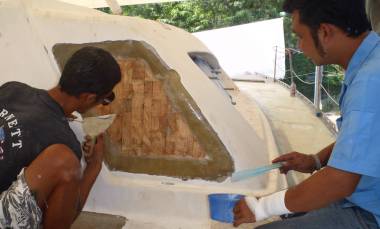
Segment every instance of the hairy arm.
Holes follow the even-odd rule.
[[[300,184],[285,191],[276,193],[258,200],[254,197],[242,199],[234,208],[234,226],[238,226],[243,223],[254,222],[275,215],[284,214],[287,212],[306,212],[324,207],[328,205],[351,195],[355,190],[360,180],[361,175],[344,171],[328,166],[326,166],[333,150],[335,143],[332,143],[316,154],[325,168],[315,173]],[[316,168],[316,164],[314,158],[310,155],[303,154],[296,152],[292,152],[276,158],[273,162],[281,162],[285,163],[281,172],[285,173],[290,170],[295,170],[301,172],[312,173]],[[279,200],[279,195],[282,199]]]
[[[87,137],[87,143],[84,148],[85,154],[85,158],[87,165],[83,173],[82,178],[80,184],[80,189],[78,205],[78,216],[85,204],[89,194],[100,172],[102,167],[104,147],[103,140],[103,136],[101,135],[97,137],[96,144],[92,147],[89,139]]]
[[[82,210],[90,192],[92,188],[101,169],[101,164],[99,165],[92,165],[92,164],[87,166],[83,173],[83,174],[80,185],[80,193],[78,205],[78,213]]]
[[[317,155],[319,157],[322,167],[326,166],[330,157],[332,152],[335,145],[335,142],[332,143],[320,151]]]
[[[344,171],[327,166],[326,168],[314,174],[303,182],[287,191],[285,197],[285,206],[292,212],[306,212],[312,210],[321,208],[351,195],[355,190],[360,180],[361,175]]]
[[[276,158],[271,162],[275,163],[282,162],[283,166],[280,168],[280,172],[286,174],[288,171],[293,170],[304,173],[310,173],[314,172],[317,168],[316,162],[313,156],[314,155],[300,153],[298,152],[289,152],[291,153],[284,154]],[[319,159],[322,167],[326,166],[330,157],[335,144],[335,142],[322,149],[317,155]]]

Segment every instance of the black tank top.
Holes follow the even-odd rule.
[[[23,167],[27,167],[44,149],[53,144],[63,144],[69,147],[80,160],[82,154],[81,147],[70,127],[62,109],[48,94],[47,91],[34,88],[22,83],[16,82],[10,82],[0,86],[0,193],[9,187]]]

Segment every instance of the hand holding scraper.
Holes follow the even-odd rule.
[[[95,144],[96,137],[101,134],[105,132],[111,125],[116,117],[116,114],[110,114],[108,115],[99,116],[93,117],[88,117],[84,118],[83,123],[83,129],[86,134],[90,137],[91,144],[89,152],[92,152]]]

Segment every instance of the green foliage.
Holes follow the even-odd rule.
[[[294,71],[300,79],[301,79],[306,82],[313,82],[314,80],[315,65],[302,54],[293,54],[292,61],[293,59],[293,67]],[[298,90],[310,100],[313,101],[314,93],[314,85],[310,84],[306,84],[301,81],[296,77],[293,78]],[[290,71],[287,71],[285,77],[284,82],[290,85],[291,83],[291,78]],[[286,58],[286,69],[290,69],[290,67],[289,58]]]
[[[307,97],[310,101],[314,102],[314,85],[313,83],[315,79],[315,65],[307,58],[302,54],[293,54],[293,67],[298,77],[293,78],[297,88],[297,90]],[[324,67],[324,76],[322,81],[322,85],[333,98],[336,101],[338,101],[342,83],[343,79],[343,69],[336,65],[328,65]],[[322,96],[323,112],[338,111],[338,107],[328,96],[325,91],[322,90]],[[284,82],[290,85],[291,81],[290,71],[287,71]],[[287,57],[286,62],[287,69],[290,69],[289,63],[289,59]],[[307,84],[301,81],[302,80],[311,84]],[[297,79],[300,78],[301,80]]]
[[[330,94],[334,99],[337,103],[338,102],[342,84],[343,80],[343,70],[340,66],[336,65],[327,65],[329,66],[325,66],[324,77],[322,84],[324,87]],[[330,111],[338,111],[339,107],[329,98],[328,98],[326,94],[322,94],[323,111],[327,112]]]
[[[184,29],[190,32],[195,32],[248,23],[260,20],[275,18],[279,17],[279,13],[281,12],[282,0],[193,0],[191,1],[187,1],[171,3],[151,4],[128,6],[123,7],[123,14],[130,16],[137,16],[149,19],[161,21]]]
[[[336,65],[329,65],[324,67],[324,77],[322,83],[324,87],[335,101],[338,100],[343,79],[343,69]],[[315,66],[307,57],[302,54],[293,54],[293,64],[294,70],[299,77],[304,81],[309,82],[314,82]],[[291,32],[291,17],[287,15],[284,19],[285,41],[286,47],[298,49],[297,42],[297,38],[295,34]],[[302,82],[298,79],[294,77],[294,81],[297,86],[297,90],[307,97],[310,101],[314,101],[314,85],[306,84]],[[338,106],[327,96],[326,92],[322,91],[323,111],[327,112],[330,111],[338,111]],[[288,71],[283,81],[290,85],[290,72]],[[286,62],[287,69],[290,69],[289,63],[289,59],[287,57]]]

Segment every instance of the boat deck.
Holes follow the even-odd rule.
[[[299,97],[291,97],[288,89],[277,83],[275,83],[268,81],[236,82],[240,91],[232,93],[236,103],[235,107],[256,131],[260,138],[265,138],[265,128],[260,113],[264,113],[271,127],[280,154],[286,153],[292,151],[297,151],[307,153],[314,153],[335,140],[335,136],[320,118],[316,116],[312,107]],[[83,212],[71,229],[102,228],[114,229],[127,228],[146,229],[150,228],[167,229],[167,227],[150,222],[148,218],[146,222],[129,219],[119,216],[86,212]],[[309,175],[298,173],[290,173],[287,178],[290,185],[298,183]],[[233,229],[232,225],[211,221],[208,227],[214,229]],[[238,228],[253,228],[258,225],[279,219],[275,217],[266,221],[253,224],[242,225]]]
[[[273,83],[270,79],[263,82],[235,82],[239,88],[241,93],[246,95],[257,103],[266,116],[271,126],[280,155],[286,153],[294,151],[310,154],[314,154],[326,146],[335,141],[335,136],[326,125],[322,118],[317,116],[314,109],[308,103],[298,96],[291,98],[289,90],[285,87],[278,83]],[[296,172],[290,172],[287,183],[291,186],[298,183],[309,176]],[[248,115],[247,119],[251,118]]]

